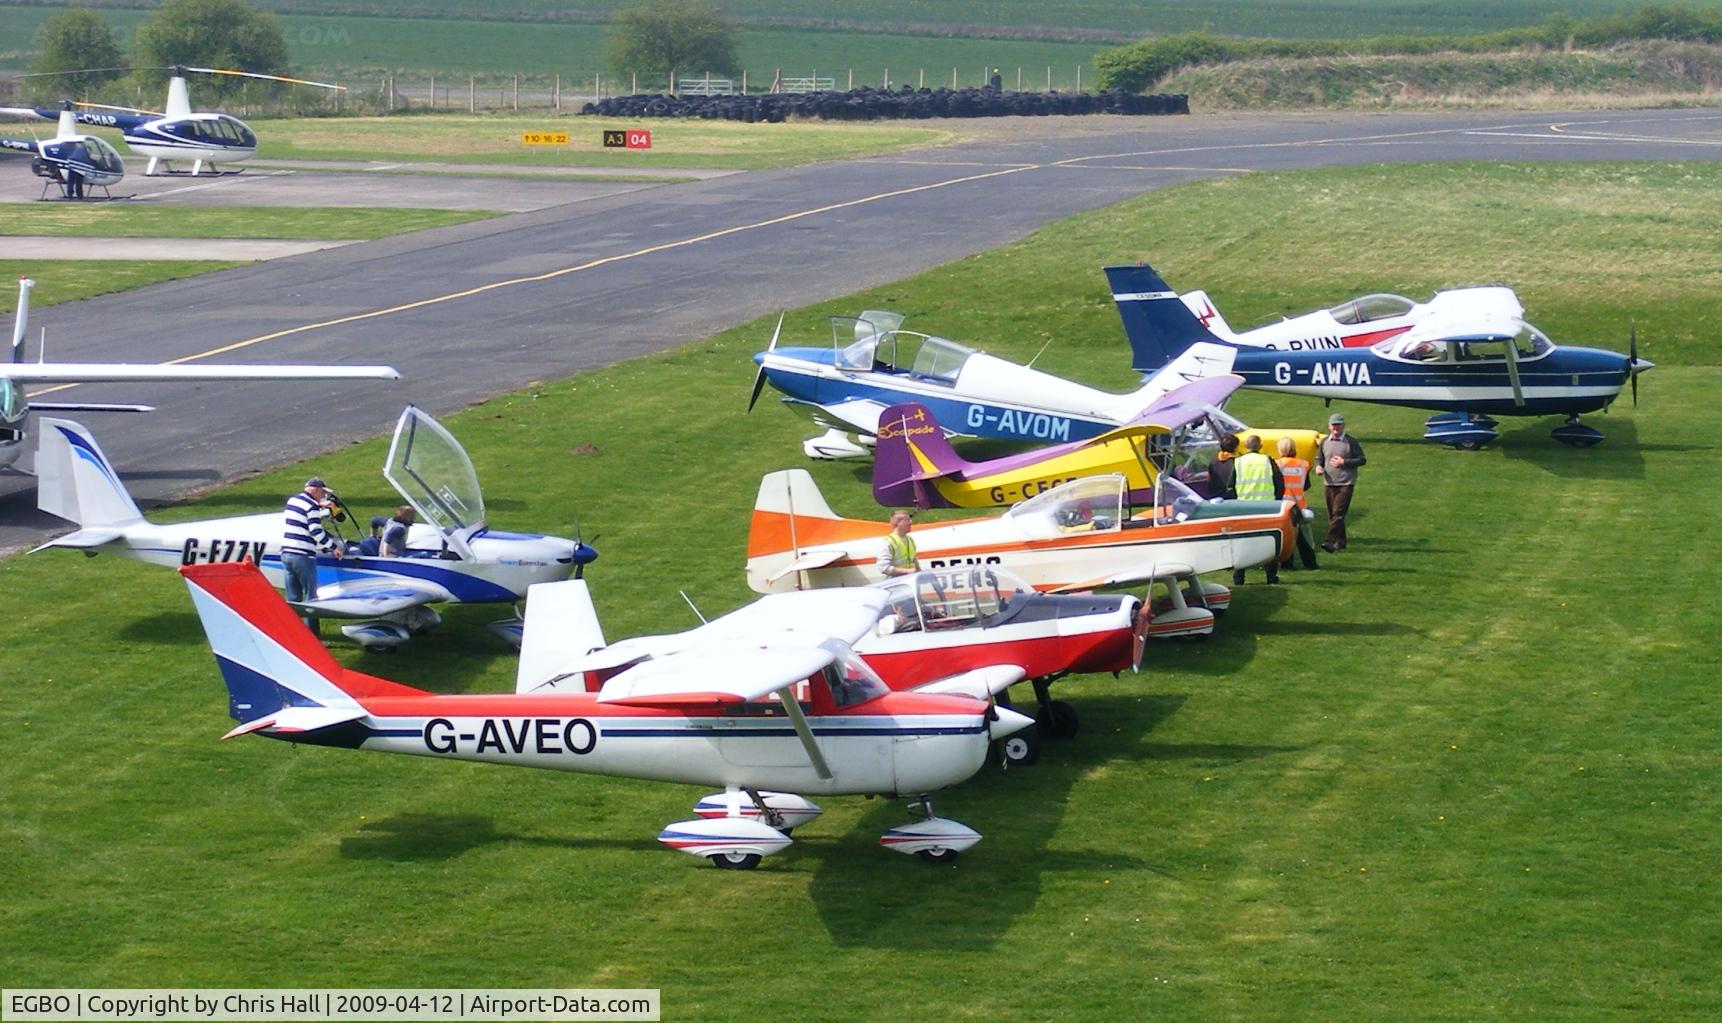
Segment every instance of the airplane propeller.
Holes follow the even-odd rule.
[[[766,370],[763,361],[756,374],[747,408],[748,413],[754,407],[766,383]],[[780,318],[767,349],[767,354],[773,352],[778,342],[786,313],[780,313]]]
[[[1638,386],[1639,360],[1637,355],[1636,326],[1635,320],[1630,326],[1629,355],[1629,375],[1631,379],[1631,387],[1633,404],[1636,408],[1638,402]]]
[[[1132,629],[1132,671],[1139,673],[1147,642],[1148,632],[1153,616],[1153,585],[1150,583],[1136,614]],[[1175,579],[1171,585],[1176,585]]]
[[[576,551],[582,548],[588,548],[583,539],[579,518],[577,514],[573,519],[576,547]],[[582,579],[586,562],[581,561],[577,556],[574,579]],[[600,538],[600,534],[595,534],[594,543]]]

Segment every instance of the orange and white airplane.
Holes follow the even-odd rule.
[[[1157,478],[1154,505],[1133,515],[1125,499],[1127,481],[1119,474],[1073,480],[1019,503],[1000,516],[944,522],[915,529],[912,534],[921,568],[937,569],[976,565],[1005,567],[1041,592],[1070,592],[1155,580],[1167,586],[1168,614],[1204,617],[1229,603],[1229,590],[1217,584],[1198,582],[1197,575],[1252,567],[1280,560],[1293,548],[1295,503],[1287,501],[1205,501],[1165,474]],[[767,474],[762,480],[750,528],[747,564],[748,585],[758,593],[871,584],[885,577],[877,564],[890,528],[887,522],[847,519],[835,515],[806,470],[792,469]]]

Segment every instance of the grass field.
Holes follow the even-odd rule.
[[[144,238],[309,239],[371,239],[423,229],[469,222],[495,215],[489,212],[402,208],[129,206],[125,205],[25,204],[0,203],[0,235],[40,235]]]
[[[1030,769],[984,772],[937,803],[988,837],[956,866],[933,868],[877,849],[876,834],[907,816],[891,803],[835,799],[789,851],[750,875],[721,872],[655,847],[656,829],[686,815],[696,789],[216,739],[231,723],[181,582],[160,569],[57,551],[0,563],[12,610],[0,624],[0,727],[10,747],[0,766],[1,969],[11,986],[375,985],[662,987],[665,1018],[927,1018],[1027,1019],[1708,1019],[1722,999],[1713,963],[1722,917],[1709,890],[1722,819],[1715,658],[1701,632],[1718,561],[1672,527],[1709,507],[1722,423],[1716,310],[1722,171],[1714,166],[1440,166],[1245,176],[1158,193],[1054,226],[1015,245],[788,315],[785,340],[818,343],[826,314],[883,306],[911,314],[910,322],[1024,360],[1053,338],[1039,366],[1120,391],[1133,383],[1100,265],[1150,257],[1176,287],[1206,287],[1235,326],[1364,291],[1510,280],[1539,324],[1560,340],[1622,348],[1629,322],[1658,368],[1642,379],[1643,405],[1589,418],[1609,439],[1588,453],[1554,445],[1547,421],[1507,422],[1497,448],[1465,455],[1420,442],[1422,413],[1357,405],[1346,410],[1368,451],[1350,551],[1276,588],[1246,586],[1210,643],[1154,646],[1143,675],[1060,682],[1084,726]],[[711,611],[741,603],[745,518],[761,471],[799,463],[803,422],[769,403],[743,416],[749,362],[773,326],[764,319],[671,352],[496,399],[447,421],[472,451],[499,527],[565,531],[575,513],[604,555],[589,574],[609,636],[691,625],[677,587]],[[514,666],[484,635],[485,611],[469,608],[392,660],[342,659],[439,691],[509,690]],[[379,439],[312,461],[357,508],[390,505]],[[306,475],[301,464],[158,514],[191,518],[271,506]],[[1312,425],[1326,416],[1317,402],[1243,394],[1233,408],[1253,423]],[[839,513],[872,515],[862,465],[811,467]]]

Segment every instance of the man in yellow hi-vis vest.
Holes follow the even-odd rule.
[[[1244,441],[1246,453],[1235,460],[1234,477],[1235,492],[1239,500],[1271,501],[1284,499],[1285,489],[1283,475],[1275,462],[1261,451],[1261,438],[1251,433]],[[1266,567],[1266,576],[1268,584],[1279,584],[1278,560],[1270,560]],[[1235,585],[1243,585],[1245,574],[1243,568],[1234,569],[1233,580]]]
[[[909,535],[912,522],[912,515],[904,509],[893,512],[890,519],[891,531],[887,535],[877,562],[878,570],[887,577],[913,574],[919,570],[915,543]]]

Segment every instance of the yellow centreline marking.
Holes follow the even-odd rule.
[[[166,365],[179,365],[239,350],[280,338],[323,328],[383,317],[460,299],[507,287],[542,282],[616,263],[744,232],[773,226],[825,213],[934,189],[1037,169],[1039,164],[1023,164],[999,170],[898,189],[796,212],[748,224],[732,226],[697,236],[647,247],[627,253],[606,257],[536,275],[513,278],[408,303],[289,328],[242,340],[162,363]],[[31,393],[31,397],[53,393],[80,385],[75,383],[58,385]]]

